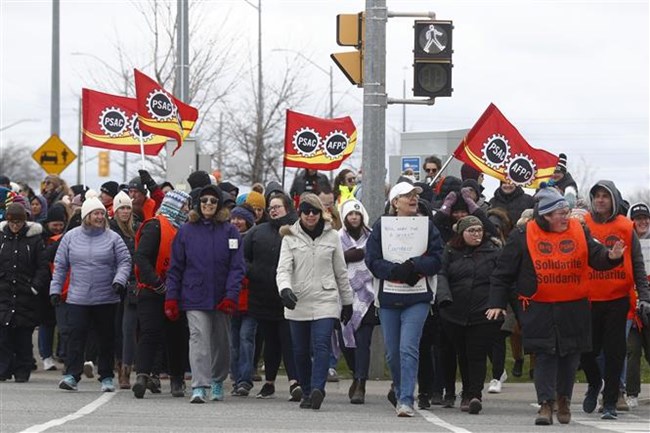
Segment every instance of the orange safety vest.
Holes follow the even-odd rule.
[[[540,302],[565,302],[588,298],[588,277],[589,273],[588,258],[588,248],[584,231],[578,220],[570,218],[568,228],[563,233],[543,231],[534,220],[529,221],[526,227],[527,245],[536,274],[537,290],[530,299]],[[524,302],[529,298],[520,297]]]
[[[159,214],[152,218],[158,220],[160,224],[160,235],[161,235],[158,254],[156,261],[155,270],[160,280],[164,281],[166,277],[166,273],[169,267],[171,259],[171,255],[172,243],[177,231],[177,230],[165,216]],[[139,288],[148,288],[152,289],[154,288],[141,282],[137,264],[134,268],[135,277]],[[144,222],[137,231],[135,239],[136,251],[139,244],[142,229],[148,221]]]
[[[142,206],[143,220],[145,221],[151,219],[155,216],[156,206],[156,202],[152,199],[147,197],[144,202]]]
[[[591,270],[589,278],[591,282],[590,293],[590,301],[607,301],[629,296],[630,290],[635,286],[631,252],[633,235],[633,222],[623,216],[619,215],[612,221],[605,223],[598,223],[593,220],[591,214],[587,214],[584,219],[594,238],[609,248],[617,241],[622,240],[627,248],[625,250],[623,256],[623,263],[612,269],[607,271],[603,271]]]

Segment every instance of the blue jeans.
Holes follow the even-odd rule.
[[[244,382],[252,385],[252,376],[254,368],[255,338],[257,327],[257,323],[255,319],[247,315],[241,316],[233,316],[231,319],[231,348],[230,369],[231,375],[236,385]]]
[[[382,331],[384,336],[387,360],[391,373],[393,385],[398,402],[412,407],[414,403],[414,391],[417,377],[419,354],[419,344],[423,329],[430,307],[430,303],[418,303],[402,309],[379,308],[379,314]]]
[[[318,389],[324,392],[328,373],[331,345],[331,338],[333,329],[336,319],[330,318],[308,321],[298,321],[290,320],[290,325],[292,341],[298,376],[304,395],[309,395],[313,389]]]
[[[40,358],[45,359],[53,356],[53,349],[55,326],[51,325],[40,324],[38,328],[38,343]]]

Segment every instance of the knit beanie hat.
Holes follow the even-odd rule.
[[[187,219],[187,213],[182,211],[183,206],[190,202],[190,195],[184,192],[177,190],[173,190],[166,193],[164,197],[157,213],[161,214],[167,218],[176,228],[180,227]]]
[[[465,163],[461,168],[461,179],[464,181],[468,179],[472,179],[477,180],[480,176],[481,172],[473,167]]]
[[[239,192],[239,188],[235,186],[235,185],[231,183],[226,181],[227,182],[222,182],[218,184],[218,185],[222,192],[228,193],[232,195],[237,196]]]
[[[453,228],[456,233],[461,234],[468,228],[474,226],[478,226],[483,227],[482,221],[478,218],[472,215],[469,215],[462,218],[455,224]]]
[[[250,191],[247,197],[245,202],[256,208],[266,209],[266,201],[263,195],[258,192],[254,191]]]
[[[141,178],[139,176],[135,176],[129,183],[128,188],[130,189],[134,189],[144,194],[147,192],[145,187],[142,182]]]
[[[102,192],[112,197],[116,196],[119,190],[119,185],[117,182],[113,181],[109,181],[101,185],[100,190]]]
[[[67,217],[66,210],[63,204],[55,204],[48,209],[47,216],[45,223],[54,222],[62,222],[67,225]]]
[[[23,196],[10,190],[7,195],[5,202],[6,207],[13,203],[18,204],[24,208],[28,218],[31,218],[31,206]]]
[[[362,203],[355,199],[349,199],[342,203],[340,207],[340,213],[342,221],[346,221],[347,215],[352,212],[356,212],[362,215],[362,223],[365,227],[369,225],[369,217],[367,212],[365,208]]]
[[[556,188],[547,186],[545,183],[542,183],[540,188],[535,197],[537,201],[538,215],[544,215],[548,214],[558,209],[568,208],[569,204],[559,191]]]
[[[191,189],[200,188],[209,185],[211,181],[208,173],[202,170],[198,170],[190,174],[187,179],[188,185],[189,183]]]
[[[243,193],[239,195],[236,200],[236,204],[237,206],[241,205],[245,203],[248,195],[248,193]]]
[[[132,208],[132,202],[131,198],[127,194],[122,191],[119,191],[115,196],[113,200],[113,210],[116,211],[121,207],[125,207]]]
[[[91,197],[83,202],[81,209],[81,217],[82,221],[87,215],[96,210],[101,210],[105,212],[107,211],[101,201],[96,197]]]
[[[559,172],[566,173],[567,171],[567,158],[566,154],[560,152],[558,161],[555,170],[555,172]]]
[[[242,206],[237,206],[231,210],[231,217],[237,217],[241,218],[245,220],[249,228],[255,224],[255,214],[246,207]]]
[[[27,218],[27,214],[23,205],[19,203],[14,203],[7,205],[5,216],[6,220],[12,220],[25,221]]]

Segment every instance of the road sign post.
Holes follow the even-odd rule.
[[[46,173],[58,175],[76,159],[76,155],[55,133],[49,138],[32,154],[32,157],[41,167]]]

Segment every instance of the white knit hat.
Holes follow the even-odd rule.
[[[347,215],[351,212],[357,212],[362,215],[363,219],[363,225],[370,226],[369,217],[365,208],[362,203],[355,199],[349,199],[342,203],[339,210],[341,215],[341,221],[345,221]]]
[[[82,221],[89,214],[95,210],[99,209],[105,212],[106,210],[104,206],[100,200],[96,197],[92,197],[92,198],[85,200],[82,205],[81,211],[81,215]]]
[[[130,197],[125,192],[121,191],[114,197],[113,202],[113,211],[117,211],[119,208],[124,207],[132,208],[132,201]]]

